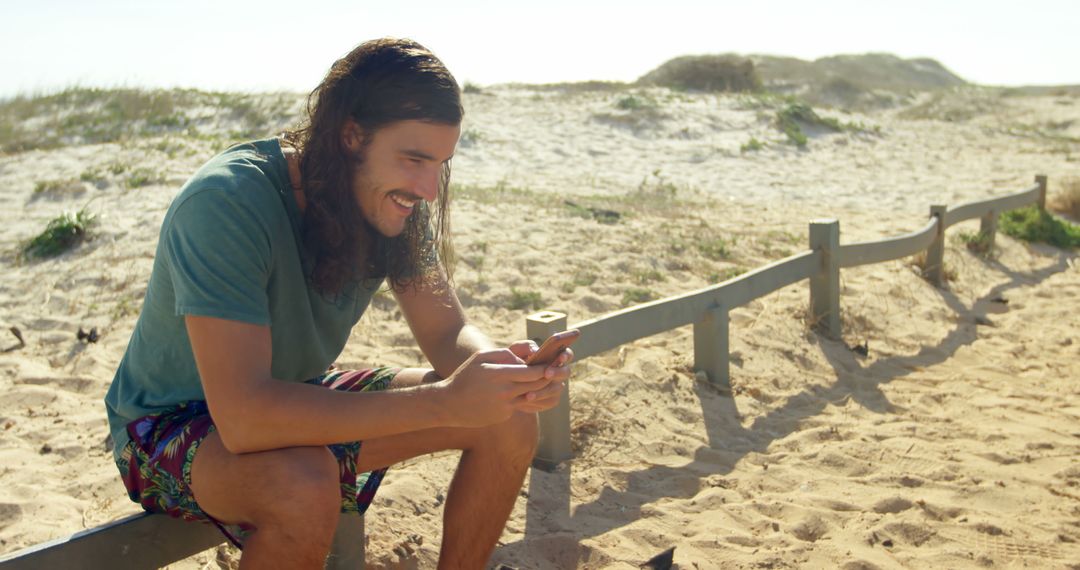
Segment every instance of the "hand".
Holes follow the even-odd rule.
[[[448,378],[441,382],[446,393],[451,425],[458,427],[481,427],[505,421],[517,410],[525,395],[542,389],[550,383],[550,379],[545,378],[545,366],[526,366],[520,358],[507,348],[475,352]]]
[[[536,412],[545,411],[558,405],[563,387],[570,374],[569,365],[574,355],[572,349],[566,348],[556,357],[554,361],[544,368],[543,377],[549,381],[548,385],[539,390],[529,392],[520,397],[517,406],[517,410],[525,412]],[[537,344],[530,340],[513,342],[508,349],[523,362],[539,349]]]

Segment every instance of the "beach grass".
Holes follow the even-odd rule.
[[[517,289],[512,287],[507,304],[508,308],[512,310],[537,310],[542,309],[545,301],[539,291]]]
[[[1071,218],[1075,221],[1080,221],[1080,178],[1072,178],[1070,179],[1064,179],[1059,186],[1059,191],[1054,194],[1049,201],[1048,206],[1056,212],[1063,214]]]
[[[83,209],[74,213],[66,212],[48,222],[47,226],[41,233],[27,241],[22,247],[22,251],[25,256],[31,258],[49,258],[54,257],[72,248],[88,238],[90,229],[96,222],[96,216]]]
[[[1001,214],[999,221],[999,228],[1009,236],[1031,242],[1040,242],[1062,248],[1075,248],[1080,247],[1080,225],[1070,223],[1034,206],[1009,211]]]
[[[230,137],[237,140],[269,135],[295,121],[293,107],[301,96],[290,94],[260,94],[212,92],[189,89],[147,89],[70,87],[51,94],[18,96],[0,101],[0,152],[15,153],[38,149],[51,149],[70,145],[107,143],[172,134],[188,137],[220,136],[222,120]]]

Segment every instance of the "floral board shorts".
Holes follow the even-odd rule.
[[[190,489],[191,465],[202,440],[216,429],[205,401],[189,401],[162,412],[144,416],[127,425],[130,441],[122,450],[117,465],[130,498],[148,511],[162,513],[185,520],[212,523],[237,547],[242,547],[242,539],[253,527],[246,525],[225,525],[203,511],[195,501]],[[337,459],[340,470],[341,512],[363,514],[370,505],[387,469],[357,474],[356,465],[361,446],[361,441],[326,445]],[[376,368],[355,371],[333,371],[308,381],[335,390],[354,392],[386,390],[400,368]]]

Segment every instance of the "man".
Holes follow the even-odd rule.
[[[131,498],[149,510],[214,523],[243,549],[243,568],[320,568],[328,553],[340,510],[364,512],[389,464],[447,448],[464,450],[446,497],[440,568],[481,568],[494,548],[520,490],[537,438],[536,412],[556,406],[572,355],[568,350],[548,366],[523,364],[536,345],[524,340],[502,350],[466,321],[443,264],[450,258],[447,218],[449,164],[458,140],[462,115],[459,86],[440,61],[423,47],[411,41],[383,39],[362,44],[337,63],[310,96],[306,122],[283,137],[232,147],[203,166],[178,194],[165,217],[142,313],[106,398],[117,463]],[[328,371],[374,292],[386,281],[433,369]]]

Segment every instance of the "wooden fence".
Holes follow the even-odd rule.
[[[931,206],[929,223],[915,232],[883,240],[840,245],[839,221],[817,220],[810,222],[809,249],[713,286],[629,308],[567,326],[567,315],[550,310],[526,317],[527,338],[540,342],[552,333],[578,327],[583,335],[574,348],[577,361],[629,342],[692,323],[694,339],[694,367],[715,384],[729,383],[729,310],[808,278],[811,316],[820,331],[833,338],[840,338],[839,269],[877,263],[926,252],[925,277],[934,284],[941,285],[945,230],[956,223],[980,217],[981,229],[992,246],[999,213],[1033,203],[1044,209],[1047,177],[1039,174],[1033,187],[1007,196],[962,204],[950,210],[945,206]],[[160,567],[222,543],[224,538],[212,526],[186,523],[160,515],[143,513],[0,557],[0,570],[48,568],[129,568],[136,569]],[[571,457],[569,384],[556,408],[540,414],[541,437],[534,465],[548,469]],[[336,535],[328,568],[363,568],[363,518],[343,514]]]
[[[984,239],[993,246],[997,218],[1002,212],[1035,203],[1045,209],[1047,177],[1038,174],[1034,185],[1022,191],[996,198],[965,203],[951,209],[943,205],[930,206],[930,219],[922,228],[907,234],[887,239],[840,245],[840,229],[838,220],[813,220],[809,228],[809,249],[713,286],[632,307],[570,325],[566,314],[549,310],[526,317],[526,337],[540,342],[552,333],[569,328],[581,329],[582,334],[574,349],[576,361],[642,338],[693,323],[694,369],[705,374],[711,382],[721,385],[729,384],[729,310],[805,279],[809,280],[810,317],[820,331],[831,338],[839,339],[841,334],[840,303],[840,269],[894,260],[925,252],[924,276],[939,287],[943,277],[944,237],[946,228],[963,221],[979,218]],[[540,415],[541,437],[534,465],[548,469],[571,457],[569,384],[558,406]]]

